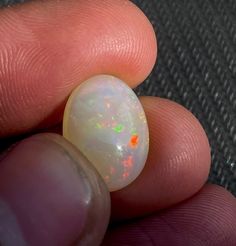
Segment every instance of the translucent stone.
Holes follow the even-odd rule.
[[[64,137],[74,144],[87,158],[93,164],[105,181],[110,191],[118,190],[126,186],[136,179],[144,167],[147,157],[149,146],[149,135],[146,117],[142,105],[133,91],[121,80],[112,76],[106,75],[98,75],[82,83],[72,94],[69,99],[65,109],[63,124],[63,133]]]

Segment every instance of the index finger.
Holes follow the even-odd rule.
[[[148,76],[155,62],[157,50],[155,34],[150,23],[141,11],[129,1],[122,0],[116,1],[109,0],[101,1],[78,1],[74,0],[66,1],[35,1],[16,7],[4,9],[0,11],[0,92],[0,137],[23,133],[31,130],[50,126],[61,120],[65,102],[69,94],[79,83],[96,74],[112,74],[124,80],[132,87],[136,86]]]

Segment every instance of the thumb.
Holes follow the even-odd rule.
[[[109,194],[105,185],[95,170],[85,158],[74,147],[61,137],[55,134],[40,134],[29,138],[21,142],[3,157],[0,163],[0,245],[48,245],[52,246],[77,244],[82,245],[100,245],[108,224],[110,212],[110,201]]]

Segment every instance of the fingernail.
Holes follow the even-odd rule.
[[[110,200],[109,193],[104,183],[96,171],[84,156],[74,147],[59,135],[53,134],[40,134],[25,140],[20,143],[4,158],[0,164],[0,245],[72,245],[76,243],[79,245],[99,245],[105,233],[108,224],[110,212]],[[1,228],[9,228],[7,231]],[[15,239],[11,236],[16,235]],[[12,242],[9,241],[11,237]]]

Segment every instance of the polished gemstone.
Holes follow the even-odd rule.
[[[95,167],[106,183],[110,191],[118,190],[126,186],[136,179],[144,167],[147,157],[149,146],[149,135],[146,117],[142,106],[134,92],[121,80],[115,77],[108,75],[98,75],[82,83],[71,95],[65,109],[63,124],[63,135],[79,149]]]

